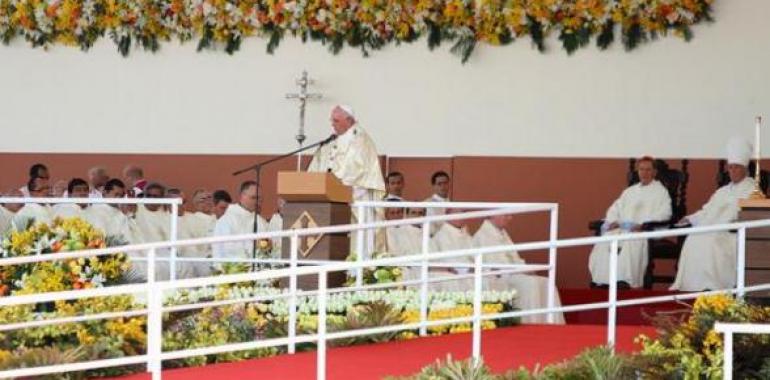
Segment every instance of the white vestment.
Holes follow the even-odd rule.
[[[707,289],[713,290],[730,288],[736,285],[737,258],[736,235],[727,231],[703,234],[691,235],[686,238],[679,261],[676,279],[670,290],[699,291]],[[701,210],[687,217],[693,226],[702,226],[727,223],[737,220],[739,209],[738,200],[748,198],[755,186],[755,181],[748,177],[736,185],[731,183],[718,189],[711,197]]]
[[[524,310],[548,308],[548,278],[531,274],[503,274],[499,276],[488,276],[484,278],[489,290],[507,290],[513,287],[516,291],[516,303],[518,308]],[[512,240],[506,230],[498,228],[490,220],[485,220],[473,237],[474,247],[486,247],[512,245]],[[516,251],[511,251],[484,255],[483,264],[526,264]],[[541,323],[547,323],[547,313],[522,317],[522,323],[536,324]],[[563,312],[555,313],[555,324],[564,324]],[[561,306],[558,290],[554,288],[554,307]]]
[[[646,186],[638,183],[625,189],[617,200],[610,206],[605,217],[605,225],[612,223],[622,224],[627,223],[636,225],[648,222],[670,220],[672,212],[670,196],[666,188],[659,181],[655,180]],[[648,243],[646,239],[621,242],[619,246],[619,254],[617,258],[617,281],[625,281],[632,287],[637,288],[643,286],[643,278],[648,262]],[[592,282],[599,284],[609,284],[609,264],[610,244],[597,244],[593,248],[589,258],[589,268],[592,275]],[[619,229],[614,229],[605,234],[618,234],[623,232]]]
[[[136,237],[131,235],[130,224],[135,224],[134,220],[129,221],[129,217],[119,210],[118,208],[108,204],[93,204],[84,211],[83,217],[95,228],[103,231],[106,237],[111,237],[127,244],[137,244],[141,241],[136,241]]]
[[[447,210],[446,208],[426,208],[426,216],[445,215]],[[433,195],[425,199],[424,202],[450,202],[450,199],[442,197],[436,194]],[[431,222],[430,229],[431,235],[434,235],[441,227],[445,222]]]
[[[459,228],[448,223],[444,223],[432,238],[434,242],[436,251],[441,252],[469,249],[474,247],[472,236],[468,232],[466,227]],[[431,288],[439,290],[452,291],[467,291],[473,289],[473,278],[465,278],[465,279],[446,281],[435,283]],[[453,272],[459,274],[472,274],[472,268],[467,266],[463,267],[456,267],[452,272],[452,268],[446,267],[435,267],[429,270],[437,275],[431,274],[432,278],[439,276],[443,277],[450,276],[454,276]],[[455,263],[472,264],[473,260],[472,256],[464,256],[449,259],[431,260],[431,263]]]
[[[283,230],[283,219],[281,213],[275,213],[271,218],[269,222],[267,230],[271,232],[277,232]],[[282,254],[282,238],[272,238],[272,247],[273,257],[280,258]]]
[[[13,222],[15,224],[15,228],[22,230],[26,229],[31,223],[43,223],[50,224],[53,219],[51,208],[47,205],[43,205],[35,203],[27,203],[18,211],[14,217]]]
[[[308,172],[331,172],[344,184],[353,188],[353,201],[380,201],[385,194],[385,185],[377,151],[373,141],[363,129],[356,124],[331,142],[321,147],[316,151],[308,168]],[[381,218],[378,211],[369,208],[366,218],[370,222]],[[365,257],[375,250],[374,238],[365,245]],[[351,233],[351,252],[355,252],[357,245],[357,233]],[[357,208],[352,208],[353,217],[358,221]]]
[[[393,256],[408,256],[417,255],[422,253],[422,229],[416,226],[410,225],[400,225],[386,228],[386,252]],[[402,268],[403,276],[403,280],[412,280],[419,279],[421,271],[420,266],[414,265],[420,263],[417,260],[406,267]],[[429,245],[428,252],[435,252],[438,250],[433,239],[428,239]]]
[[[95,199],[99,199],[103,198],[103,194],[102,193],[99,189],[90,187],[89,193],[88,197],[91,198]]]
[[[381,200],[385,193],[385,186],[382,174],[377,150],[372,140],[360,126],[355,125],[331,142],[317,150],[308,168],[308,172],[332,172],[344,184],[354,188],[354,200],[358,201]]]
[[[15,214],[0,204],[0,239],[1,241],[5,234],[13,228],[13,221]]]
[[[83,218],[84,216],[85,209],[78,204],[68,203],[63,203],[59,204],[55,204],[52,208],[53,217],[65,218],[75,218],[73,217]]]
[[[235,203],[230,205],[222,217],[217,220],[214,231],[214,236],[224,236],[249,234],[253,233],[255,213],[247,210],[239,204]],[[213,245],[213,257],[218,258],[227,258],[250,259],[252,258],[254,243],[253,239],[243,241],[223,243]],[[258,231],[268,231],[267,223],[261,215],[258,215]],[[217,266],[224,262],[218,262]]]
[[[171,214],[161,207],[154,211],[150,211],[143,205],[137,205],[136,217],[135,218],[139,233],[139,238],[146,243],[168,241],[170,237]],[[156,275],[155,279],[161,281],[170,279],[168,256],[169,258],[169,250],[164,249],[160,250],[156,250],[156,257],[165,259],[156,261]],[[132,266],[139,276],[147,274],[146,262],[142,261],[133,261]],[[129,255],[139,257],[146,257],[146,252],[136,252]]]
[[[213,226],[216,222],[215,216],[197,212],[195,213],[184,213],[178,220],[178,227],[177,238],[180,240],[205,238],[213,235]],[[177,278],[188,278],[209,276],[211,267],[209,263],[201,262],[177,261],[176,266]],[[206,258],[211,256],[211,245],[196,245],[192,246],[179,247],[178,256],[181,258]]]

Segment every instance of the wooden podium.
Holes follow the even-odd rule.
[[[747,286],[770,283],[770,227],[758,228],[747,229],[746,234],[746,263],[745,280]],[[741,209],[739,213],[739,221],[746,221],[764,219],[770,218],[770,199],[747,199],[739,201],[739,205]],[[751,297],[770,297],[770,291],[746,293]]]
[[[351,223],[351,213],[352,189],[344,185],[331,173],[299,172],[278,172],[278,196],[287,201],[282,211],[284,229],[295,229],[321,227]],[[332,260],[344,261],[350,253],[350,242],[348,233],[338,233],[310,236],[300,236],[297,259]],[[317,289],[317,276],[300,276],[298,280],[298,288],[308,290]],[[344,284],[346,276],[345,272],[332,272],[328,278],[328,287],[338,287]],[[290,239],[284,238],[282,244],[282,257],[286,259],[290,258]],[[288,278],[281,282],[281,286],[288,286]]]

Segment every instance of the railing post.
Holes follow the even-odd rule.
[[[362,228],[356,231],[356,257],[359,264],[364,261],[365,232]],[[357,206],[357,211],[358,217],[357,224],[360,226],[366,223],[366,219],[365,206]],[[363,286],[363,267],[356,268],[356,287],[360,287]]]
[[[293,271],[297,268],[298,244],[298,234],[294,233],[291,237],[290,244],[290,264],[291,274],[289,278],[289,290],[290,292],[288,308],[289,306],[289,314],[287,332],[288,337],[290,340],[288,346],[288,353],[292,354],[295,353],[296,347],[296,343],[294,339],[296,335],[297,303],[297,274]]]
[[[745,295],[745,278],[746,256],[746,227],[742,227],[738,229],[737,240],[737,296],[742,299]]]
[[[547,305],[549,309],[553,309],[555,307],[556,289],[556,278],[557,256],[557,248],[553,245],[549,249],[548,287],[547,294]],[[550,220],[549,243],[554,244],[557,242],[558,234],[558,205],[554,205],[550,211]],[[547,316],[547,322],[554,325],[556,316],[552,311]]]
[[[733,333],[729,330],[725,330],[724,333],[723,369],[723,380],[732,380],[733,370]]]
[[[162,291],[155,288],[155,272],[156,250],[153,248],[149,250],[147,257],[147,302],[148,306],[147,323],[147,354],[148,356],[147,369],[151,374],[153,380],[161,380],[162,363],[160,357],[162,350]]]
[[[482,304],[482,291],[483,287],[482,276],[482,263],[483,257],[481,253],[476,253],[474,259],[474,292],[473,305],[472,356],[477,366],[480,362],[481,356],[481,326]]]
[[[178,209],[179,205],[175,202],[171,204],[171,218],[170,241],[171,243],[175,243],[177,239],[178,233]],[[173,282],[176,278],[176,270],[177,248],[175,245],[172,245],[170,249],[169,256],[169,279]]]
[[[616,239],[611,241],[609,264],[609,299],[608,318],[607,343],[613,353],[615,348],[616,328],[617,294],[617,259],[619,248],[619,241]]]
[[[318,272],[318,297],[317,301],[318,313],[318,319],[317,323],[318,327],[317,362],[317,380],[325,380],[326,376],[326,325],[327,317],[326,313],[327,295],[327,273],[324,269]]]
[[[428,289],[429,269],[428,264],[429,260],[430,222],[427,221],[423,223],[422,230],[422,257],[420,269],[420,324],[419,333],[422,337],[427,335],[427,327],[424,325],[428,319],[428,308],[429,304],[428,295]]]

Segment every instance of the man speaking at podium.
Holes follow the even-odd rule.
[[[362,201],[381,200],[385,194],[385,187],[376,147],[367,133],[358,125],[353,111],[349,106],[337,105],[332,109],[330,121],[336,138],[329,143],[322,146],[316,151],[308,168],[308,172],[332,172],[344,185],[353,187],[353,195],[354,201]]]

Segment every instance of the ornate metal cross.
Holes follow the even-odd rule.
[[[313,80],[309,78],[306,70],[303,70],[301,78],[296,80],[296,85],[300,86],[300,91],[297,93],[292,93],[286,94],[286,99],[299,99],[299,129],[297,134],[295,137],[300,148],[301,148],[306,138],[305,131],[305,113],[307,100],[317,100],[322,98],[321,93],[307,93],[308,86],[314,84]],[[297,170],[300,171],[302,153],[298,153]]]

